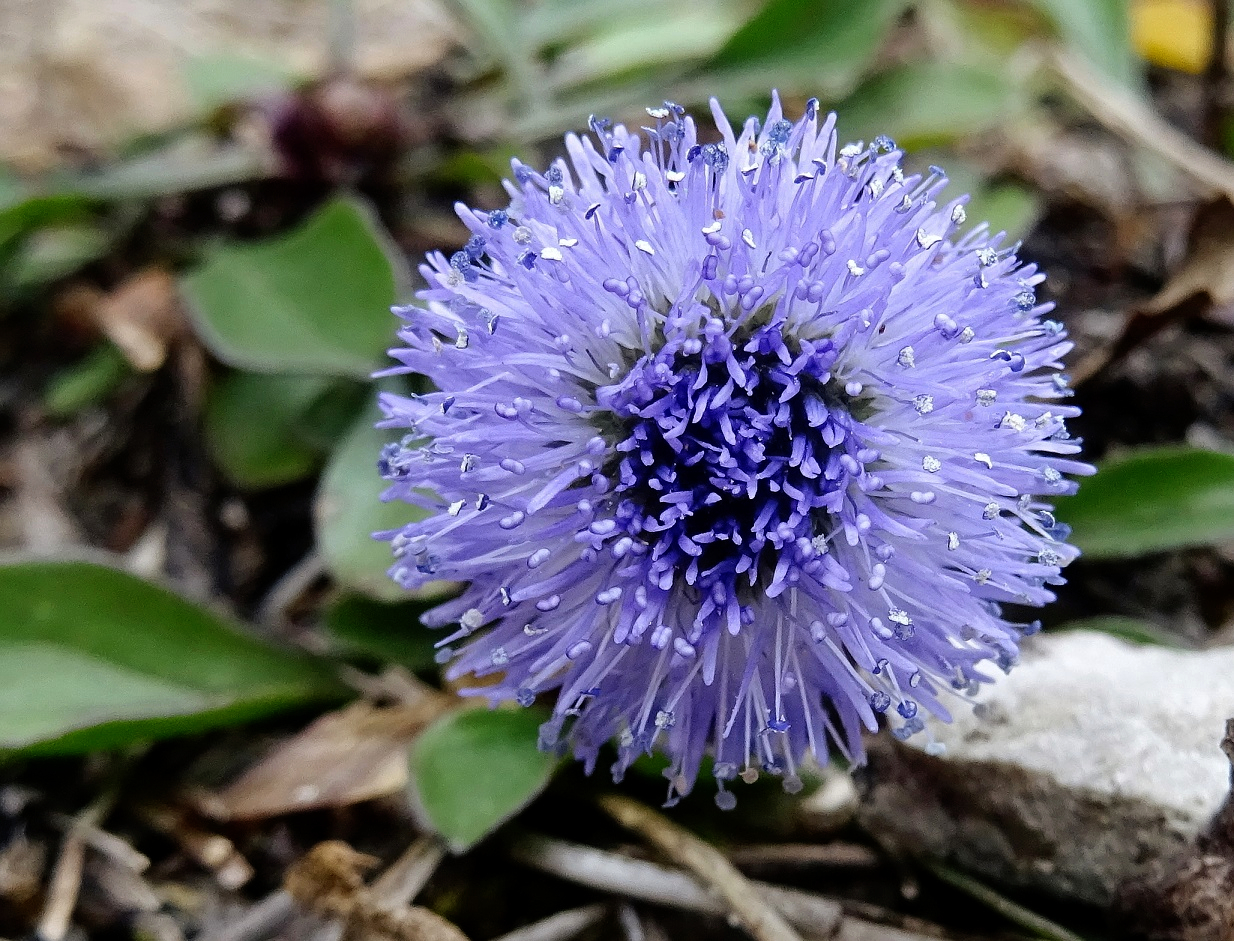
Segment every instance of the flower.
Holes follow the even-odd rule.
[[[736,802],[725,781],[771,771],[795,791],[803,756],[863,758],[861,734],[885,720],[901,738],[923,730],[923,713],[948,718],[943,699],[987,679],[982,661],[1010,667],[1026,627],[1005,619],[1002,604],[1042,605],[1076,551],[1050,512],[1049,498],[1075,490],[1065,475],[1086,472],[1064,422],[1075,414],[1059,361],[1071,346],[1034,291],[1044,277],[980,225],[962,236],[964,198],[938,204],[943,171],[907,177],[888,139],[838,148],[833,116],[822,119],[813,100],[797,122],[785,120],[777,97],[764,123],[752,117],[736,132],[713,101],[718,140],[702,144],[694,121],[673,103],[653,110],[645,138],[593,118],[591,138],[566,137],[567,156],[541,174],[515,161],[509,209],[457,211],[472,235],[462,252],[428,258],[423,307],[403,308],[396,373],[422,373],[440,390],[417,396],[383,395],[384,426],[408,431],[380,457],[389,493],[428,513],[392,534],[394,581],[409,588],[441,578],[468,583],[461,596],[424,617],[431,627],[455,626],[438,646],[450,677],[491,677],[472,693],[526,705],[556,689],[556,706],[541,732],[541,747],[572,750],[592,770],[605,743],[616,742],[615,778],[652,748],[668,753],[670,800],[692,788],[705,753],[711,753],[720,807]]]

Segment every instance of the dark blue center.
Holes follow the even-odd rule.
[[[787,341],[781,327],[773,322],[741,335],[718,319],[709,320],[699,335],[673,340],[637,362],[621,383],[599,390],[599,403],[613,412],[626,437],[616,443],[615,518],[620,530],[646,547],[648,581],[666,590],[679,576],[704,590],[717,584],[759,586],[774,595],[818,564],[831,536],[850,481],[876,453],[860,450],[852,435],[853,421],[830,373],[837,353],[830,339]]]

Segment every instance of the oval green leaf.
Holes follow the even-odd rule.
[[[218,379],[211,387],[206,405],[204,425],[205,438],[215,463],[232,482],[243,488],[258,489],[281,485],[303,478],[313,471],[321,459],[321,451],[300,432],[300,421],[331,383],[328,378],[317,376],[291,376],[233,372]]]
[[[389,543],[373,539],[373,532],[393,530],[427,514],[424,510],[399,501],[383,502],[381,496],[387,485],[376,470],[381,447],[401,434],[373,428],[377,414],[368,410],[335,449],[321,477],[314,510],[317,545],[328,569],[339,583],[355,592],[386,601],[408,600],[409,594],[394,584],[386,574],[393,561]]]
[[[1171,446],[1134,451],[1102,463],[1094,476],[1082,482],[1078,494],[1059,500],[1056,516],[1073,528],[1072,541],[1091,559],[1127,558],[1150,553],[1234,540],[1234,456],[1182,446]]]
[[[455,852],[461,852],[478,842],[528,804],[548,784],[558,760],[552,755],[538,750],[538,728],[549,716],[542,710],[533,708],[512,710],[463,709],[449,713],[424,731],[415,745],[410,758],[412,800]]]
[[[398,664],[414,672],[435,670],[435,643],[446,634],[430,630],[421,624],[420,617],[430,604],[422,600],[397,603],[384,603],[360,596],[348,595],[338,599],[326,610],[324,627],[327,633],[344,654],[374,659],[380,662]]]
[[[864,83],[837,109],[839,134],[842,139],[870,139],[879,134],[889,135],[898,145],[914,150],[950,142],[962,137],[990,129],[1007,121],[1024,107],[1026,99],[1006,73],[985,68],[937,61],[921,61],[907,64],[884,72]]]
[[[1130,13],[1128,0],[1030,0],[1031,4],[1049,19],[1063,42],[1088,60],[1108,77],[1125,86],[1136,87],[1142,84],[1141,67],[1132,48]]]
[[[36,562],[0,564],[0,747],[0,751],[66,754],[120,747],[136,741],[186,734],[255,718],[315,700],[335,698],[342,693],[325,663],[274,647],[239,632],[233,623],[160,587],[113,568],[89,562]]]
[[[748,22],[734,33],[710,63],[720,84],[725,85],[724,73],[731,70],[759,70],[767,73],[766,89],[783,82],[786,71],[808,76],[816,93],[841,94],[852,86],[869,65],[892,25],[907,5],[907,0],[770,0]]]
[[[369,208],[356,199],[340,198],[327,203],[299,228],[282,237],[257,244],[216,243],[205,252],[203,263],[182,279],[181,286],[201,338],[221,360],[235,366],[262,372],[369,377],[382,363],[395,335],[395,322],[388,310],[409,280],[396,251]]]

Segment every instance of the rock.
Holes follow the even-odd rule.
[[[1129,644],[1104,634],[1075,631],[1042,636],[1028,643],[1020,666],[979,692],[975,709],[958,702],[952,725],[936,722],[906,745],[882,735],[871,742],[870,764],[862,774],[863,798],[858,819],[882,838],[906,851],[946,861],[995,880],[1105,906],[1110,904],[1122,884],[1153,864],[1193,844],[1221,808],[1230,786],[1230,765],[1221,749],[1226,720],[1234,715],[1234,647],[1200,652]]]

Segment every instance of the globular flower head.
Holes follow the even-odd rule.
[[[381,456],[389,494],[429,512],[393,534],[393,579],[409,588],[440,578],[468,583],[462,595],[427,615],[429,626],[452,627],[439,646],[451,677],[490,677],[475,693],[525,705],[555,689],[556,704],[541,745],[570,749],[591,768],[607,742],[615,743],[617,778],[640,754],[659,748],[669,755],[670,796],[691,789],[705,753],[712,754],[721,807],[735,800],[723,782],[769,770],[794,789],[803,756],[862,758],[861,734],[885,720],[901,738],[922,731],[924,711],[946,719],[945,697],[984,681],[983,661],[1009,667],[1028,627],[1005,620],[1002,605],[1043,605],[1075,552],[1048,501],[1075,488],[1065,475],[1085,472],[1064,421],[1075,414],[1059,362],[1071,345],[1034,293],[1043,277],[979,225],[963,236],[963,198],[941,203],[942,171],[906,177],[890,140],[837,148],[833,117],[821,119],[813,100],[796,123],[784,118],[777,98],[763,124],[752,117],[736,132],[713,102],[717,139],[705,143],[693,120],[672,104],[648,110],[656,125],[640,135],[593,119],[591,138],[566,137],[567,156],[540,173],[516,162],[509,209],[458,211],[472,235],[462,252],[428,258],[423,306],[404,309],[395,370],[427,375],[440,391],[418,396],[384,395],[385,426],[408,431]]]

